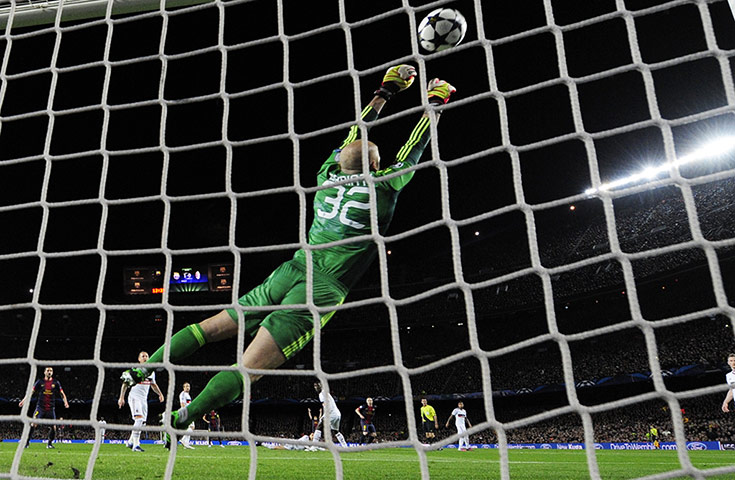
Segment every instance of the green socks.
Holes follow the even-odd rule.
[[[213,377],[208,383],[204,390],[186,407],[187,412],[186,419],[198,419],[211,410],[220,408],[239,398],[242,394],[244,388],[244,384],[242,374],[237,371],[222,371]],[[182,425],[177,427],[182,429],[186,425]]]
[[[207,343],[203,330],[198,324],[191,324],[178,332],[172,336],[170,346],[170,362],[176,362],[187,357],[195,352],[201,347]],[[163,362],[164,356],[164,346],[162,346],[151,355],[146,363],[156,363]]]
[[[187,415],[181,420],[185,423],[187,419],[198,419],[211,410],[227,405],[241,396],[244,388],[243,375],[237,371],[222,371],[213,377],[202,392],[186,407]],[[169,350],[170,362],[176,362],[189,356],[207,343],[203,330],[198,324],[191,324],[172,336]],[[164,361],[164,346],[162,346],[149,357],[148,363],[159,363]],[[183,428],[187,425],[177,425],[177,428]]]

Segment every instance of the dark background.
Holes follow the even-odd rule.
[[[735,297],[733,155],[680,169],[681,179],[616,194],[606,212],[603,199],[582,194],[597,178],[606,183],[692,151],[707,140],[735,132],[733,79],[735,31],[727,3],[636,1],[617,13],[614,1],[552,1],[548,12],[541,1],[484,3],[411,1],[407,12],[400,1],[346,2],[342,24],[338,2],[284,1],[282,13],[273,1],[255,0],[103,19],[4,32],[1,38],[3,93],[0,97],[0,316],[3,369],[21,376],[4,397],[21,397],[30,373],[26,357],[57,362],[98,358],[105,362],[133,361],[141,347],[153,351],[163,342],[168,319],[175,330],[214,313],[257,284],[306,239],[316,170],[342,139],[390,65],[409,62],[419,68],[421,84],[438,75],[458,88],[442,116],[436,144],[423,155],[426,163],[403,192],[385,243],[387,262],[375,262],[347,300],[372,302],[339,311],[322,334],[321,366],[329,373],[398,364],[414,368],[465,352],[448,366],[411,376],[413,393],[453,394],[483,391],[478,359],[468,353],[473,345],[489,353],[493,392],[564,382],[561,352],[565,345],[551,334],[592,334],[568,338],[576,381],[650,370],[644,330],[630,319],[650,320],[662,368],[701,364],[710,373],[676,389],[722,384],[724,359],[734,349],[731,305]],[[166,265],[168,255],[174,268],[197,262],[235,262],[238,285],[234,294],[171,294],[164,306],[161,296],[126,296],[122,289],[123,268]],[[460,47],[429,56],[416,49],[411,25],[439,4],[458,9],[468,18],[468,33]],[[392,100],[371,132],[386,165],[404,143],[421,112],[419,84]],[[334,388],[341,397],[406,394],[395,373]],[[227,341],[222,347],[202,349],[190,365],[229,365],[236,361],[236,344]],[[280,376],[271,376],[255,387],[252,398],[313,396],[312,391],[279,391]],[[311,345],[285,366],[307,370],[314,365]],[[105,376],[105,401],[114,402],[118,369],[110,367]],[[640,392],[634,389],[593,395],[592,404]],[[93,392],[76,389],[69,395],[89,400]],[[209,374],[193,373],[197,392]],[[549,269],[551,290],[544,293],[543,269]],[[394,315],[382,299],[399,300]],[[612,231],[616,232],[620,249],[610,249]],[[388,288],[381,287],[380,269],[387,271]],[[73,365],[65,376],[86,377]],[[704,241],[693,242],[692,231],[701,231]],[[625,268],[636,277],[626,284]]]

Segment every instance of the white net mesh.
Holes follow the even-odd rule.
[[[710,140],[733,135],[735,30],[727,1],[570,2],[546,0],[508,6],[468,0],[449,2],[334,2],[320,6],[318,14],[298,1],[222,1],[180,8],[98,2],[58,4],[11,2],[0,11],[3,53],[0,74],[0,226],[0,315],[5,328],[0,366],[10,380],[0,420],[12,435],[28,438],[32,406],[15,407],[47,365],[54,366],[72,402],[68,423],[93,438],[103,414],[116,409],[119,375],[141,348],[153,349],[183,327],[228,306],[306,242],[316,170],[360,112],[387,66],[407,62],[417,65],[422,81],[439,75],[459,88],[402,198],[388,236],[374,235],[379,258],[325,329],[317,328],[312,345],[284,367],[247,388],[252,398],[314,399],[313,378],[342,397],[375,395],[406,427],[382,446],[409,446],[417,451],[422,479],[432,476],[426,451],[458,441],[456,433],[424,447],[417,397],[434,394],[448,415],[456,394],[467,400],[472,437],[498,446],[500,462],[483,467],[501,478],[511,478],[510,444],[566,442],[594,443],[631,440],[614,427],[616,414],[637,428],[648,428],[646,412],[671,431],[680,466],[648,478],[702,477],[735,471],[730,465],[708,470],[692,464],[686,442],[699,439],[689,422],[729,421],[716,416],[725,387],[719,366],[733,347],[734,154],[727,150],[712,161],[680,162]],[[128,295],[122,286],[128,268],[160,270],[157,281],[191,265],[230,267],[233,281],[220,292],[176,292],[171,284],[160,294]],[[239,338],[216,352],[204,349],[183,366],[166,361],[159,377],[170,406],[185,379],[199,392],[210,375],[241,358],[245,341],[242,329]],[[443,5],[461,10],[470,23],[461,46],[429,57],[419,55],[413,32],[424,13]],[[399,150],[422,108],[419,87],[393,99],[371,133],[385,157]],[[246,401],[226,434],[234,440],[273,441],[282,426],[267,419],[268,409]],[[0,478],[34,478],[19,447]],[[709,364],[716,376],[679,380],[676,368]],[[610,378],[637,372],[647,380],[627,389],[605,388]],[[668,168],[616,188],[610,182],[667,161]],[[107,433],[129,434],[132,424],[125,416],[107,421]],[[603,478],[595,448],[585,449],[590,478]],[[95,443],[82,475],[92,479],[101,445]],[[343,477],[343,454],[330,442],[337,479]],[[250,449],[249,479],[259,474],[258,449]],[[176,449],[165,464],[165,479],[174,476]]]

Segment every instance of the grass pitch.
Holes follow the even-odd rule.
[[[247,479],[250,465],[250,447],[209,448],[200,446],[193,450],[178,449],[171,478],[178,480],[211,479],[219,480]],[[133,452],[121,445],[101,445],[92,478],[103,480],[152,480],[164,478],[170,453],[159,445],[144,445],[145,453]],[[395,448],[360,452],[345,452],[340,455],[344,480],[421,479],[419,456],[413,449]],[[556,480],[590,479],[584,451],[545,450],[510,450],[509,454],[511,479]],[[336,477],[335,459],[330,451],[313,452],[276,450],[257,447],[257,479],[322,480]],[[57,444],[55,450],[46,450],[45,444],[35,443],[23,451],[18,473],[23,476],[67,479],[84,478],[92,446],[81,444]],[[681,470],[676,451],[596,451],[601,477],[606,480],[622,480]],[[468,452],[446,450],[426,452],[431,479],[454,480],[463,479],[500,479],[499,451],[495,450],[475,450]],[[720,480],[735,479],[735,473],[712,475],[726,467],[735,468],[735,452],[721,451],[688,451],[693,466],[704,471],[710,470],[707,478]],[[18,447],[18,443],[0,443],[0,478],[7,478]],[[686,474],[674,478],[692,478]]]

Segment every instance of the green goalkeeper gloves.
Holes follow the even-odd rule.
[[[380,88],[373,93],[387,101],[395,94],[411,86],[417,74],[416,70],[413,66],[404,64],[391,67],[386,71]],[[429,103],[433,105],[441,105],[446,104],[449,100],[451,96],[457,89],[447,82],[434,77],[429,83],[427,89]]]
[[[375,95],[387,100],[388,100],[395,94],[410,87],[417,74],[416,70],[413,66],[404,64],[391,67],[387,70],[380,88],[374,92]]]
[[[457,89],[447,82],[434,77],[429,83],[427,87],[429,103],[433,105],[441,105],[446,104],[449,100],[451,96]]]

